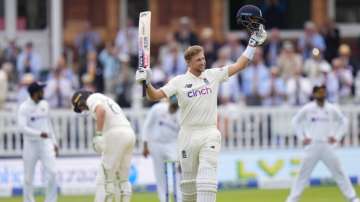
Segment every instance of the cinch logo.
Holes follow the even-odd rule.
[[[208,95],[208,94],[212,93],[212,89],[208,87],[204,87],[204,88],[196,90],[194,90],[194,89],[188,92],[187,91],[187,96],[191,98],[191,97],[195,97],[204,95]]]

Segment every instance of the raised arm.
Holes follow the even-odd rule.
[[[254,32],[251,36],[247,47],[243,53],[237,60],[236,62],[229,66],[228,72],[229,76],[231,76],[246,68],[248,64],[252,59],[256,50],[256,47],[262,45],[265,41],[267,37],[267,34],[262,25],[259,28],[259,30]]]
[[[147,85],[146,90],[148,99],[152,101],[157,101],[161,99],[166,97],[165,93],[160,89],[157,89],[152,86],[150,82]]]
[[[150,81],[151,81],[151,69],[149,68],[141,68],[136,71],[136,75],[135,78],[136,82],[141,83],[144,81],[145,81],[146,85],[146,92],[147,96],[150,101],[157,101],[163,98],[166,98],[166,96],[164,92],[160,89],[157,89],[153,87]]]

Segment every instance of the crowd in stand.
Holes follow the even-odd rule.
[[[305,22],[302,36],[295,40],[285,40],[281,38],[279,29],[275,28],[268,30],[268,41],[262,48],[258,48],[253,60],[245,70],[236,76],[232,77],[221,85],[219,93],[219,104],[239,103],[250,106],[259,106],[302,105],[309,101],[313,84],[323,83],[327,84],[328,98],[331,102],[342,104],[353,104],[360,101],[360,78],[358,62],[352,58],[352,51],[349,45],[341,42],[340,32],[332,22],[318,28],[313,22]],[[35,44],[29,42],[23,47],[19,47],[14,39],[0,50],[0,109],[9,101],[9,93],[16,93],[15,99],[10,99],[11,102],[22,102],[27,96],[26,86],[34,80],[40,80],[46,82],[45,97],[49,102],[52,108],[70,108],[70,96],[77,89],[81,88],[104,93],[112,95],[122,107],[131,107],[133,98],[134,84],[134,73],[137,67],[138,40],[137,35],[137,28],[130,19],[127,27],[119,31],[113,42],[104,43],[99,34],[86,24],[84,31],[77,36],[74,45],[77,57],[75,63],[69,61],[65,55],[57,59],[56,66],[46,69],[42,65],[42,58],[34,49]],[[219,67],[232,63],[242,54],[246,44],[246,40],[242,40],[235,33],[225,33],[225,41],[221,43],[215,40],[212,28],[205,28],[196,34],[192,29],[191,19],[187,17],[181,17],[177,30],[167,34],[157,54],[157,58],[152,60],[153,84],[158,87],[163,85],[171,78],[188,70],[182,52],[190,45],[200,44],[204,49],[208,68]]]

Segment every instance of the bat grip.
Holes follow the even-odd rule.
[[[142,96],[145,97],[146,97],[146,81],[142,81]]]

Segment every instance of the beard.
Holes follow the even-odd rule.
[[[314,99],[316,99],[316,101],[323,103],[325,101],[325,97],[319,97]]]

